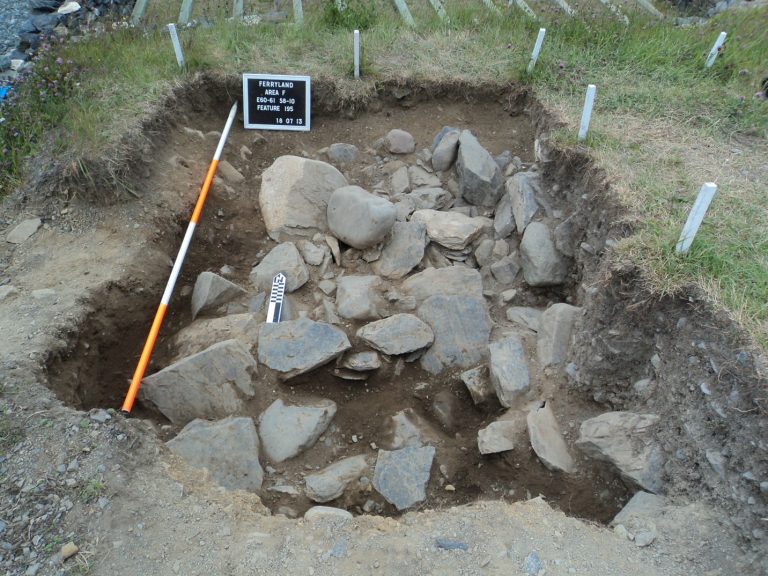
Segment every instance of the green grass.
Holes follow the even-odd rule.
[[[81,165],[121,165],[124,138],[138,136],[141,121],[159,107],[173,87],[207,70],[236,76],[243,72],[300,73],[335,81],[343,98],[374,93],[377,82],[411,80],[428,82],[503,83],[518,81],[532,84],[537,96],[566,123],[556,137],[562,145],[577,147],[574,136],[587,83],[598,85],[595,113],[587,147],[610,174],[638,232],[620,250],[644,268],[650,286],[663,293],[680,291],[689,285],[700,286],[711,300],[729,309],[762,346],[768,346],[765,213],[768,203],[764,191],[768,103],[752,99],[761,79],[768,75],[767,7],[725,13],[696,28],[680,28],[630,12],[630,26],[603,15],[605,10],[595,2],[597,18],[568,19],[556,13],[534,23],[515,10],[496,16],[478,2],[446,1],[450,23],[441,23],[427,2],[408,2],[417,25],[413,31],[404,26],[390,1],[355,0],[346,14],[336,12],[329,1],[305,3],[305,26],[291,24],[249,26],[227,23],[232,2],[196,0],[193,17],[205,16],[214,25],[180,31],[187,67],[178,69],[164,24],[176,19],[179,3],[175,0],[152,0],[146,30],[125,29],[63,47],[59,56],[73,61],[80,75],[66,98],[36,101],[23,136],[14,140],[0,123],[2,145],[13,150],[14,162],[4,167],[0,185],[7,189],[24,179],[23,158],[35,153],[43,144],[52,145],[58,156],[82,160]],[[721,187],[689,255],[681,259],[672,251],[688,209],[702,181],[715,180]],[[358,82],[351,79],[353,27],[363,28],[364,78]],[[548,27],[543,51],[532,75],[525,71],[538,27]],[[725,49],[711,69],[704,70],[705,57],[721,29],[730,34]],[[246,2],[245,14],[273,9],[273,2]],[[290,20],[291,2],[282,1]]]

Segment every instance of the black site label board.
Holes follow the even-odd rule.
[[[282,130],[291,131],[309,131],[311,102],[310,91],[310,76],[254,74],[245,73],[243,78],[244,127],[248,129]]]

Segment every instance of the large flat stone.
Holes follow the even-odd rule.
[[[406,354],[430,346],[434,340],[434,334],[430,326],[414,315],[402,313],[394,315],[388,318],[367,324],[358,330],[356,335],[372,347],[388,355],[395,355]]]
[[[348,485],[359,478],[369,468],[364,454],[346,458],[334,463],[319,472],[305,476],[305,493],[313,501],[323,503],[333,500],[341,496]]]
[[[555,248],[550,232],[546,225],[539,222],[531,222],[525,230],[520,247],[524,278],[527,284],[534,287],[557,285],[564,283],[568,275],[568,267],[567,263]]]
[[[376,319],[385,315],[385,303],[380,293],[382,283],[380,278],[376,276],[343,276],[337,280],[336,301],[337,311],[340,316],[347,319],[364,320]]]
[[[519,234],[523,234],[526,228],[533,218],[539,208],[535,195],[540,186],[540,175],[535,172],[518,172],[511,177],[506,183],[505,187],[511,201],[516,227]]]
[[[411,222],[418,222],[425,225],[428,237],[433,241],[449,249],[460,250],[464,248],[481,234],[485,225],[485,220],[478,218],[473,218],[458,212],[447,212],[425,209],[414,211],[411,217]]]
[[[420,263],[424,256],[424,252],[427,242],[426,225],[418,222],[395,222],[391,231],[389,239],[385,245],[380,257],[373,265],[374,271],[381,276],[391,279],[399,279],[405,276]]]
[[[409,447],[394,451],[379,450],[373,481],[374,488],[389,502],[399,510],[404,510],[426,499],[426,493],[425,489],[430,477],[431,468],[435,453],[435,448],[431,446]]]
[[[538,323],[538,332],[537,347],[539,364],[542,368],[554,365],[560,365],[566,361],[574,325],[582,309],[565,303],[557,303],[552,306],[542,313]]]
[[[516,446],[520,446],[524,440],[526,428],[526,420],[521,414],[511,411],[479,431],[477,441],[479,450],[481,454],[490,454],[513,450]]]
[[[279,398],[263,412],[259,419],[259,435],[267,457],[275,464],[294,457],[312,446],[328,427],[337,410],[336,404],[330,400],[320,400],[311,404],[299,405],[287,405]]]
[[[486,367],[480,366],[461,373],[460,377],[471,395],[474,404],[482,404],[495,395],[495,391],[488,377],[488,371]]]
[[[213,422],[197,419],[187,424],[175,438],[166,443],[168,448],[175,454],[181,457],[194,467],[207,469],[214,480],[220,485],[228,489],[243,490],[257,492],[261,489],[263,478],[263,471],[259,461],[259,441],[253,419],[245,417],[232,417]]]
[[[42,220],[39,218],[33,218],[24,220],[15,226],[6,236],[6,242],[14,244],[21,244],[34,234],[35,234],[42,224]]]
[[[446,171],[452,166],[456,159],[458,151],[460,130],[456,129],[451,129],[444,133],[433,150],[431,162],[433,167],[436,171]]]
[[[327,212],[328,227],[335,237],[352,247],[360,249],[365,249],[382,242],[390,231],[395,221],[396,213],[395,206],[387,200],[372,194],[358,186],[345,186],[334,191],[331,195],[328,203]]]
[[[278,273],[282,273],[286,278],[285,292],[289,293],[295,291],[306,283],[309,278],[309,272],[303,259],[293,242],[284,242],[273,248],[250,273],[250,280],[257,289],[270,292],[274,276]]]
[[[510,335],[502,339],[491,343],[489,347],[490,356],[489,367],[490,380],[495,390],[500,403],[505,407],[510,407],[530,389],[530,376],[527,362],[521,339],[515,335]]]
[[[260,362],[279,373],[283,379],[288,379],[316,368],[336,358],[352,346],[343,331],[329,324],[313,321],[306,318],[302,318],[297,320],[277,323],[266,323],[261,326],[259,332],[258,356]]]
[[[199,314],[214,310],[224,304],[247,294],[246,290],[218,275],[212,272],[206,271],[198,275],[191,297],[191,307],[193,320]]]
[[[528,431],[531,445],[538,457],[548,469],[569,473],[576,471],[575,464],[570,454],[549,403],[545,403],[542,407],[532,408],[527,417]]]
[[[382,445],[391,450],[396,450],[407,447],[434,444],[439,440],[439,434],[428,422],[411,408],[406,408],[387,419],[383,427]]]
[[[224,418],[241,411],[244,406],[237,391],[249,397],[256,395],[251,378],[256,372],[257,364],[243,343],[233,339],[215,344],[203,351],[183,359],[144,379],[140,392],[141,399],[151,403],[174,424],[185,424],[197,418],[214,420]]]
[[[255,349],[258,339],[259,324],[252,313],[243,313],[214,318],[198,319],[183,328],[175,334],[172,340],[173,346],[176,351],[175,360],[179,360],[202,351],[219,342],[229,339],[236,339],[243,343],[248,350]]]
[[[415,298],[416,302],[420,303],[432,296],[438,295],[449,296],[471,296],[479,298],[483,297],[482,277],[477,270],[461,266],[452,266],[443,268],[429,268],[404,280],[401,288]]]
[[[459,138],[459,146],[457,164],[457,170],[460,179],[459,186],[462,197],[469,203],[474,205],[491,207],[496,206],[503,190],[503,181],[501,171],[491,155],[478,141],[471,132],[463,130]]]

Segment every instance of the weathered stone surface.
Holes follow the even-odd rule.
[[[540,186],[540,175],[535,172],[518,172],[511,177],[506,183],[505,187],[510,199],[513,213],[517,230],[519,234],[523,234],[526,228],[538,210],[539,207],[536,201],[535,195]]]
[[[444,189],[439,187],[427,187],[413,190],[409,195],[409,199],[413,200],[416,209],[435,209],[439,210],[444,208],[450,204],[453,200],[451,193]]]
[[[416,144],[415,140],[411,134],[401,129],[394,129],[389,131],[385,138],[385,144],[389,152],[393,154],[409,154],[414,152]]]
[[[452,296],[473,296],[479,298],[483,297],[482,277],[477,270],[461,266],[451,266],[444,268],[429,268],[406,279],[402,285],[402,289],[416,299],[417,303],[421,303],[428,298],[435,295]]]
[[[262,174],[261,187],[259,198],[260,209],[269,235],[273,240],[280,241],[292,235],[312,236],[316,231],[327,231],[327,203],[333,191],[347,185],[346,179],[336,168],[326,163],[294,156],[281,156]]]
[[[478,432],[478,448],[481,454],[488,454],[509,451],[522,444],[526,428],[526,423],[525,419],[521,414],[510,411],[500,418]]]
[[[575,216],[572,215],[555,227],[553,235],[556,249],[565,255],[573,257],[575,253],[575,246],[577,245],[576,236],[577,231],[576,228]]]
[[[341,143],[332,143],[327,150],[327,155],[330,161],[336,164],[342,165],[354,163],[357,159],[359,155],[359,151],[357,147],[351,144]]]
[[[338,314],[344,318],[360,320],[376,319],[385,315],[385,304],[380,292],[382,283],[380,278],[376,276],[343,276],[337,280],[336,302]]]
[[[455,127],[447,126],[443,126],[439,132],[434,136],[433,141],[430,147],[430,151],[434,154],[435,151],[446,134],[450,132],[454,132],[461,133],[461,129]]]
[[[267,457],[275,464],[294,457],[314,445],[317,440],[327,428],[336,413],[337,407],[333,401],[323,399],[311,404],[301,405],[287,405],[279,398],[263,412],[259,419],[259,435]]]
[[[42,224],[42,220],[39,218],[33,218],[31,219],[26,219],[18,224],[7,234],[6,239],[7,242],[13,244],[21,244],[34,234],[35,234]]]
[[[539,222],[532,222],[526,227],[520,247],[524,277],[526,282],[531,286],[546,286],[562,284],[566,280],[568,273],[568,265],[554,247],[549,230],[546,225]]]
[[[140,392],[142,400],[150,402],[174,424],[185,424],[196,418],[209,419],[221,419],[240,411],[243,406],[236,389],[248,396],[255,396],[255,390],[252,383],[252,375],[256,372],[257,364],[243,343],[233,339],[215,344],[203,351],[183,359],[144,379]]]
[[[407,447],[434,444],[439,440],[439,435],[427,421],[412,410],[408,408],[397,413],[386,420],[382,432],[382,445],[391,450],[396,450]]]
[[[462,196],[468,203],[479,206],[496,206],[503,190],[501,170],[487,150],[483,148],[473,134],[466,129],[460,134],[457,164],[457,169],[460,179],[460,191]]]
[[[208,469],[211,476],[218,484],[228,489],[243,490],[257,492],[261,489],[263,478],[263,471],[259,461],[259,441],[253,419],[245,417],[232,417],[213,422],[197,419],[187,424],[175,438],[166,443],[168,448],[175,454],[181,457],[194,467]]]
[[[325,521],[342,523],[352,519],[353,515],[346,510],[334,507],[320,506],[313,506],[306,511],[303,517],[306,520],[310,522],[318,522]]]
[[[666,499],[660,496],[643,491],[638,491],[612,520],[609,525],[614,526],[620,524],[630,526],[635,519],[640,520],[650,519],[658,516],[662,514],[667,505]]]
[[[307,240],[299,240],[296,245],[305,263],[314,266],[318,266],[323,263],[325,256],[328,252],[328,248],[322,248]]]
[[[592,458],[609,462],[617,468],[623,478],[645,490],[655,493],[660,492],[662,486],[661,477],[663,463],[663,453],[653,439],[653,432],[660,419],[657,415],[616,411],[609,412],[583,422],[580,428],[580,433],[576,446]]]
[[[495,391],[488,377],[488,371],[486,367],[480,366],[461,373],[460,378],[467,388],[475,404],[482,404],[495,395]]]
[[[519,259],[516,253],[504,257],[493,263],[490,267],[491,272],[496,281],[503,285],[508,285],[514,282],[520,270],[520,266]]]
[[[279,373],[284,380],[302,374],[322,365],[339,356],[352,346],[343,331],[329,324],[313,321],[303,317],[297,320],[277,323],[262,324],[259,331],[258,360]]]
[[[534,308],[513,306],[507,309],[506,313],[507,319],[538,333],[542,311]]]
[[[194,287],[191,298],[191,307],[193,320],[198,314],[214,310],[224,304],[241,296],[247,294],[246,290],[218,275],[212,272],[207,271],[199,274]]]
[[[530,376],[522,342],[517,335],[509,335],[502,339],[491,343],[489,347],[490,357],[489,368],[490,380],[495,390],[500,403],[505,407],[510,407],[527,392],[530,386]]]
[[[388,318],[369,323],[358,330],[357,336],[375,349],[389,355],[395,355],[406,354],[430,346],[434,341],[434,334],[430,326],[414,315],[402,313],[394,315]]]
[[[581,312],[581,308],[564,303],[556,303],[541,314],[538,324],[538,333],[537,348],[539,363],[542,368],[562,364],[566,360],[574,324]]]
[[[496,237],[500,239],[506,238],[516,229],[516,225],[513,210],[513,204],[512,199],[509,193],[505,192],[501,197],[496,207],[494,217],[494,229]]]
[[[433,329],[435,339],[433,344],[420,359],[422,367],[432,374],[437,374],[447,368],[455,367],[466,368],[477,365],[488,356],[488,340],[490,335],[491,323],[485,303],[482,299],[470,296],[445,296],[439,295],[428,298],[418,309],[417,315]]]
[[[393,196],[399,196],[410,191],[411,187],[407,166],[402,166],[393,173],[392,174],[390,180],[390,186]]]
[[[440,179],[419,166],[408,166],[408,173],[411,189],[440,187],[441,183]]]
[[[174,357],[175,361],[200,352],[219,342],[229,339],[236,339],[243,343],[249,350],[254,349],[258,340],[259,324],[252,313],[241,313],[216,318],[204,319],[199,319],[183,328],[174,335],[172,342],[176,353]]]
[[[0,302],[1,302],[14,296],[18,295],[19,292],[17,288],[11,285],[0,286]]]
[[[309,273],[305,263],[295,245],[291,242],[284,242],[272,249],[250,273],[251,281],[257,289],[270,292],[274,276],[279,272],[286,276],[285,292],[289,293],[295,291],[306,283],[309,278]]]
[[[482,231],[485,224],[484,220],[477,218],[472,218],[458,212],[447,212],[425,209],[415,211],[411,217],[411,221],[423,223],[426,227],[427,234],[431,240],[449,249],[460,250],[464,248],[478,237]]]
[[[569,452],[549,403],[545,403],[540,407],[531,409],[527,417],[528,431],[531,445],[538,457],[546,467],[552,470],[570,473],[575,471],[575,464]]]
[[[374,488],[389,502],[399,510],[404,510],[422,501],[426,498],[425,488],[429,480],[431,467],[435,452],[435,448],[431,446],[409,447],[394,451],[379,450],[373,481]]]
[[[377,352],[371,351],[367,351],[347,355],[343,358],[342,367],[350,370],[363,372],[375,370],[381,367],[381,361]]]
[[[223,179],[232,184],[238,184],[244,181],[245,179],[244,175],[239,171],[230,163],[226,160],[222,160],[218,166],[219,171]]]
[[[433,418],[445,429],[449,431],[455,431],[459,422],[460,416],[464,409],[463,404],[460,404],[459,400],[455,394],[449,389],[445,389],[437,392],[434,397],[430,407]]]
[[[426,234],[426,225],[418,222],[395,222],[388,240],[383,249],[380,257],[373,265],[374,271],[381,276],[392,279],[398,279],[403,277],[419,264],[423,258],[425,247],[428,241]]]
[[[456,159],[458,151],[459,143],[460,130],[456,129],[451,129],[445,133],[440,139],[437,145],[433,148],[431,161],[433,168],[437,171],[446,171],[452,166]]]
[[[331,501],[341,496],[348,485],[359,478],[368,468],[368,464],[364,455],[360,455],[346,458],[334,463],[318,472],[305,477],[306,495],[313,501],[322,503]]]
[[[355,248],[364,249],[372,246],[384,240],[394,224],[396,215],[395,206],[386,199],[376,196],[357,186],[346,186],[336,190],[331,194],[327,208],[327,219],[329,229],[338,239]]]

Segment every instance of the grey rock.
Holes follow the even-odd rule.
[[[609,412],[585,421],[581,424],[579,437],[575,445],[590,457],[609,462],[615,466],[624,479],[650,492],[657,493],[662,489],[661,474],[663,463],[663,456],[660,448],[653,439],[653,432],[661,418],[652,414],[639,414],[627,412]]]
[[[496,206],[503,190],[502,185],[502,175],[498,166],[486,149],[482,147],[471,131],[463,130],[460,135],[457,168],[460,179],[459,183],[461,195],[468,203],[479,206]]]
[[[191,303],[192,319],[196,318],[198,314],[208,312],[214,310],[224,304],[247,294],[246,290],[218,275],[212,272],[206,271],[198,275],[191,297]]]
[[[638,491],[625,505],[619,513],[618,512],[609,525],[614,526],[621,524],[629,527],[636,520],[641,520],[656,517],[662,514],[667,504],[665,498],[643,491]]]
[[[432,151],[432,157],[431,161],[433,168],[437,171],[446,171],[452,166],[456,159],[459,145],[460,130],[456,129],[452,129],[444,133]]]
[[[570,473],[576,470],[575,464],[570,454],[549,403],[545,403],[541,406],[532,408],[528,414],[527,418],[528,432],[532,448],[542,462],[548,469]]]
[[[336,413],[337,407],[335,403],[330,400],[323,399],[311,404],[299,405],[287,405],[279,398],[263,412],[259,419],[259,435],[267,457],[275,464],[294,457],[314,445],[318,438],[325,432]]]
[[[540,175],[535,172],[518,172],[511,177],[506,183],[505,187],[512,204],[512,209],[518,233],[523,234],[526,228],[538,210],[538,206],[535,196],[540,187]]]
[[[527,556],[525,560],[524,566],[527,576],[535,576],[539,574],[543,569],[543,565],[536,551],[531,551]]]
[[[433,329],[435,339],[433,344],[420,359],[422,368],[432,374],[437,374],[447,368],[457,367],[468,368],[476,365],[488,356],[488,342],[491,326],[490,318],[485,303],[482,299],[470,296],[445,296],[440,295],[430,297],[419,306],[417,315]]]
[[[314,502],[325,503],[340,497],[348,485],[359,478],[369,468],[365,456],[360,455],[343,459],[330,465],[319,472],[305,476],[306,494]]]
[[[431,468],[436,448],[429,446],[423,447],[409,447],[394,451],[379,450],[373,481],[374,488],[389,502],[399,510],[404,510],[422,501],[426,498],[425,488],[429,480]]]
[[[450,192],[439,187],[429,187],[425,188],[419,188],[414,190],[409,194],[409,198],[413,201],[416,209],[435,209],[439,210],[445,208],[453,201],[453,197]]]
[[[327,208],[327,219],[329,229],[338,239],[355,248],[362,249],[368,248],[384,240],[394,224],[396,215],[395,206],[386,199],[376,196],[357,186],[346,186],[336,190],[331,194]]]
[[[495,391],[488,377],[488,372],[486,367],[481,366],[462,372],[460,378],[468,390],[475,404],[482,404],[495,395]]]
[[[394,196],[398,196],[406,193],[411,190],[411,186],[407,166],[402,166],[393,173],[392,174],[390,180],[390,187]]]
[[[496,281],[503,285],[508,285],[514,282],[520,270],[519,260],[516,254],[506,256],[491,264],[490,269],[492,274]]]
[[[318,266],[322,264],[328,249],[324,249],[307,240],[299,240],[296,245],[305,263],[314,266]]]
[[[452,266],[444,268],[429,268],[404,280],[401,288],[416,299],[417,303],[421,303],[430,297],[435,295],[452,296],[471,296],[479,298],[483,297],[482,277],[477,270],[460,266]]]
[[[378,276],[343,276],[337,280],[336,300],[337,312],[342,318],[361,320],[367,320],[380,318],[385,315],[385,303],[380,294],[382,282]]]
[[[215,344],[203,351],[183,359],[144,379],[140,392],[140,398],[151,403],[174,424],[186,424],[195,418],[210,419],[220,419],[238,412],[244,407],[237,390],[250,398],[256,394],[251,380],[257,369],[257,364],[245,346],[237,340],[232,339]]]
[[[284,242],[272,249],[250,273],[250,280],[257,289],[270,292],[273,279],[278,272],[286,276],[285,292],[289,293],[295,291],[306,283],[309,278],[309,273],[305,263],[295,245],[291,242]]]
[[[7,299],[11,298],[19,293],[18,289],[11,285],[0,286],[0,303]]]
[[[311,236],[318,231],[327,231],[327,204],[333,191],[347,185],[346,179],[335,167],[326,163],[294,156],[280,156],[262,175],[259,202],[262,217],[269,235],[273,240],[280,241],[294,235]]]
[[[36,300],[50,300],[56,298],[57,294],[56,290],[49,288],[40,289],[34,290],[31,293],[32,298]]]
[[[431,145],[430,150],[433,154],[446,134],[450,132],[457,132],[460,134],[461,130],[459,128],[448,126],[443,126],[439,132],[435,136]]]
[[[431,240],[449,249],[460,250],[464,248],[481,234],[485,225],[485,220],[478,218],[472,218],[457,212],[450,212],[422,209],[414,212],[411,218],[412,222],[423,223],[426,227],[427,234]]]
[[[327,153],[329,160],[334,163],[342,165],[354,163],[358,159],[359,151],[357,147],[351,144],[341,143],[334,143],[329,146]]]
[[[505,192],[501,197],[496,206],[494,217],[494,230],[496,237],[500,239],[506,238],[516,229],[516,225],[513,210],[513,204],[512,199],[509,193]]]
[[[222,160],[219,164],[218,168],[223,179],[232,184],[238,184],[244,181],[246,179],[241,172],[240,172],[226,160]]]
[[[539,222],[532,222],[526,227],[520,247],[524,279],[531,286],[550,286],[564,283],[568,274],[568,265],[556,250],[553,243],[547,226]]]
[[[204,319],[199,319],[188,325],[175,334],[172,340],[172,346],[176,353],[173,359],[178,360],[200,352],[221,341],[234,338],[243,343],[249,350],[254,348],[258,340],[258,333],[259,325],[254,315],[250,313],[241,313],[216,318]]]
[[[502,339],[491,343],[489,347],[490,356],[489,367],[490,381],[502,406],[510,407],[530,389],[530,375],[521,339],[515,335],[509,335]]]
[[[576,244],[576,232],[575,216],[571,216],[555,227],[554,232],[554,241],[556,249],[566,256],[573,257],[575,252],[574,248]]]
[[[346,355],[343,360],[342,367],[354,371],[368,371],[375,370],[381,367],[381,361],[378,354],[372,351],[368,351],[366,352],[359,352],[354,354]]]
[[[514,307],[514,306],[507,309],[506,313],[507,319],[531,330],[538,333],[540,320],[542,314],[541,310],[528,307]]]
[[[511,151],[505,149],[500,155],[494,156],[494,160],[499,167],[499,168],[503,173],[513,160],[513,156]]]
[[[509,412],[499,419],[493,422],[478,432],[478,448],[481,454],[486,454],[497,453],[512,450],[517,446],[521,445],[526,429],[526,421],[521,415],[513,412]]]
[[[392,450],[413,446],[419,446],[438,443],[439,435],[426,420],[414,412],[412,408],[407,408],[387,419],[383,427],[382,444]]]
[[[110,420],[112,417],[107,410],[101,409],[93,409],[89,415],[90,420],[94,421],[98,423],[105,423]]]
[[[467,551],[469,546],[466,543],[456,540],[445,538],[437,538],[435,542],[436,547],[440,549],[447,550],[458,550]]]
[[[433,174],[418,166],[410,166],[408,169],[408,173],[411,189],[424,188],[433,188],[442,186],[439,178]]]
[[[412,154],[415,150],[415,140],[411,134],[401,129],[394,129],[389,131],[385,138],[385,144],[388,151],[393,154]]]
[[[259,332],[258,355],[260,362],[280,373],[281,378],[288,379],[307,372],[328,362],[339,356],[352,346],[343,331],[329,324],[313,321],[306,318],[301,318],[297,320],[277,323],[268,323],[261,325]]]
[[[441,425],[445,430],[454,431],[457,427],[459,416],[463,411],[463,407],[454,393],[450,390],[446,389],[436,393],[430,407],[432,415]]]
[[[404,277],[423,260],[425,247],[428,241],[426,234],[426,225],[418,222],[395,222],[388,241],[384,246],[380,257],[373,265],[374,271],[381,276],[392,279],[398,279]]]
[[[483,267],[490,265],[493,261],[493,252],[495,244],[494,240],[486,238],[478,243],[475,249],[474,254],[478,266]]]
[[[307,510],[304,515],[304,519],[310,522],[320,522],[324,521],[333,522],[344,522],[353,518],[352,514],[346,510],[338,508],[323,506],[314,506]]]
[[[194,467],[207,468],[211,476],[218,484],[228,489],[258,492],[261,488],[263,480],[263,471],[259,461],[259,441],[253,419],[244,417],[231,417],[214,422],[197,419],[187,424],[175,438],[166,443],[168,448],[175,454],[181,457]]]
[[[434,334],[430,326],[414,315],[402,313],[367,324],[357,331],[357,336],[373,348],[385,354],[392,355],[398,355],[405,354],[428,347],[434,342]]]
[[[14,244],[21,244],[35,234],[42,224],[42,220],[39,218],[33,218],[24,220],[14,227],[6,236],[6,242]]]
[[[325,295],[330,296],[334,294],[336,290],[336,283],[332,280],[323,280],[318,283],[318,287]]]
[[[721,452],[717,450],[706,450],[705,455],[706,458],[712,468],[719,477],[725,478],[725,461],[723,456]]]
[[[538,325],[537,349],[540,366],[544,368],[549,366],[562,364],[566,360],[574,324],[583,309],[564,303],[556,303],[541,314]]]

